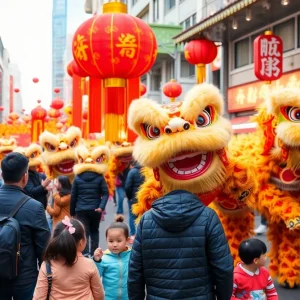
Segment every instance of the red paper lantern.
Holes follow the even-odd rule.
[[[187,61],[192,64],[197,65],[197,83],[201,83],[205,81],[205,64],[209,64],[214,61],[217,55],[217,47],[214,42],[204,39],[200,39],[202,40],[193,40],[186,44],[184,50],[184,54]]]
[[[48,116],[52,118],[56,118],[60,117],[61,114],[59,110],[52,108],[51,107],[48,111]]]
[[[40,106],[39,106],[35,108],[31,111],[32,120],[43,120],[45,119],[47,115],[47,111],[43,108]]]
[[[15,88],[14,91],[15,93],[19,93],[20,89],[19,88]]]
[[[213,42],[209,40],[203,39],[201,40],[193,40],[186,44],[184,48],[184,53],[186,60],[190,63],[195,65],[200,64],[208,64],[212,62],[216,58],[217,54],[217,47],[214,42]]]
[[[37,103],[40,104],[41,102],[41,100],[37,100]]]
[[[279,36],[273,35],[271,31],[266,31],[264,35],[258,36],[254,41],[254,69],[255,75],[258,79],[263,80],[268,82],[279,79],[282,75],[283,55],[283,42]]]
[[[0,106],[0,111],[4,111],[4,107],[2,106]]]
[[[10,117],[8,118],[14,121],[18,120],[19,119],[19,115],[15,112],[11,112],[8,117]]]
[[[88,118],[88,111],[86,108],[83,112],[82,118],[84,119],[82,120],[87,120]]]
[[[157,44],[155,36],[151,28],[142,20],[127,14],[126,4],[119,3],[108,3],[103,6],[103,14],[95,16],[82,23],[75,33],[73,40],[73,55],[78,66],[90,76],[113,79],[119,79],[136,78],[148,72],[151,68],[155,61],[157,53]],[[113,80],[112,86],[124,86],[124,82]],[[115,6],[112,11],[112,4]]]
[[[142,96],[146,94],[147,90],[147,88],[145,84],[144,83],[140,83],[140,95]]]
[[[69,75],[69,76],[73,77],[74,74],[78,76],[83,78],[88,77],[88,74],[80,68],[79,68],[77,64],[74,60],[72,61],[68,64],[67,71]]]
[[[163,87],[163,91],[164,95],[172,99],[171,100],[171,101],[175,101],[175,98],[180,96],[182,92],[182,87],[176,80],[172,79],[171,78],[170,82],[166,83]]]
[[[59,109],[63,108],[64,104],[64,101],[62,99],[58,98],[54,99],[53,99],[51,103],[50,107],[55,109]]]
[[[53,91],[55,91],[53,92],[57,94],[60,93],[60,88],[56,87],[56,89],[55,87]]]
[[[39,81],[39,79],[35,77],[36,78],[34,78],[31,80],[35,83],[38,83]]]
[[[67,72],[70,77],[74,76],[73,75],[73,70],[72,65],[73,61],[72,61],[68,64],[67,68]]]
[[[13,124],[13,121],[11,119],[7,119],[6,123],[7,121],[7,124]]]

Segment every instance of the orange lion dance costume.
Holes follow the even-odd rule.
[[[147,99],[135,100],[129,108],[129,126],[138,136],[134,147],[133,156],[141,165],[147,167],[145,171],[146,180],[138,194],[138,202],[132,211],[140,217],[146,211],[150,209],[153,201],[165,194],[176,189],[183,189],[196,194],[204,204],[208,205],[214,201],[213,207],[219,215],[228,238],[229,243],[233,257],[237,262],[238,256],[237,249],[240,242],[251,235],[254,225],[254,218],[247,206],[253,201],[253,193],[254,185],[253,174],[249,168],[245,168],[243,164],[226,149],[231,136],[231,127],[230,122],[222,117],[223,101],[218,89],[208,84],[202,84],[194,87],[187,95],[183,102],[174,102],[161,106],[155,102]],[[150,170],[153,169],[154,176]]]
[[[245,159],[255,164],[256,171],[256,175],[259,186],[257,197],[257,209],[265,216],[268,221],[268,229],[267,236],[271,243],[271,250],[269,254],[270,260],[270,269],[272,277],[278,277],[278,282],[282,285],[290,288],[300,284],[300,89],[286,88],[273,93],[267,102],[267,108],[261,107],[255,120],[258,124],[257,132],[246,137],[239,137],[235,143],[234,148],[239,148],[243,143]]]

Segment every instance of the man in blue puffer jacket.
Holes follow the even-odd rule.
[[[148,300],[178,299],[203,300],[230,300],[232,294],[233,278],[233,261],[225,234],[219,218],[213,210],[207,207],[192,193],[182,190],[174,190],[154,202],[151,209],[143,215],[138,226],[129,264],[128,291],[130,300],[144,300],[146,286]]]
[[[81,221],[85,227],[87,239],[91,238],[91,253],[93,253],[99,245],[99,228],[102,211],[104,211],[109,197],[109,193],[107,185],[103,175],[96,172],[86,171],[76,175],[72,185],[71,198],[70,213],[71,217],[76,215],[77,219]],[[89,256],[89,244],[88,242],[83,253],[85,256]]]

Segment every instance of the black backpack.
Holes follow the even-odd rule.
[[[14,217],[20,208],[31,198],[27,196],[24,196],[11,212],[10,214],[6,216],[0,215],[0,279],[5,279],[10,280],[15,278],[18,274],[18,264],[20,256],[20,250],[21,236],[20,227],[18,221]]]

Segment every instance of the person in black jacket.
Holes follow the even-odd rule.
[[[152,208],[143,215],[138,226],[129,264],[128,281],[128,292],[130,300],[140,300],[145,298],[145,285],[146,287],[148,300],[176,299],[203,300],[230,300],[232,295],[233,277],[233,260],[221,222],[215,212],[206,206],[192,193],[182,190],[175,190],[153,202]]]
[[[47,188],[51,181],[50,179],[46,178],[45,174],[37,172],[35,166],[31,167],[30,166],[28,173],[29,177],[28,178],[28,182],[25,188],[26,193],[30,195],[32,197],[43,204],[44,208],[45,209],[46,209],[47,203],[47,196],[48,192]]]
[[[125,184],[125,192],[128,199],[129,212],[129,216],[130,238],[130,243],[134,243],[133,242],[136,232],[136,228],[135,223],[136,217],[137,216],[132,213],[132,205],[136,203],[137,203],[136,193],[137,193],[139,188],[142,184],[144,182],[145,178],[142,173],[141,170],[142,167],[137,163],[139,162],[133,162],[133,167],[128,173]]]
[[[0,280],[0,299],[3,300],[31,300],[32,298],[38,275],[37,262],[41,265],[42,261],[42,254],[47,244],[50,234],[43,206],[41,203],[33,199],[29,199],[19,210],[14,217],[18,222],[20,226],[21,236],[20,255],[18,275],[16,279],[12,280]],[[2,173],[4,184],[0,190],[0,215],[8,215],[12,210],[22,199],[26,194],[24,190],[28,179],[28,159],[20,153],[13,152],[7,155],[1,162]]]
[[[99,229],[101,214],[105,209],[109,195],[108,188],[103,175],[96,172],[87,171],[76,175],[72,185],[71,196],[71,203],[70,212],[71,216],[74,216],[84,224],[86,232],[87,239],[91,238],[91,254],[98,248],[99,240]],[[89,255],[89,244],[88,242],[83,253],[85,256]]]

